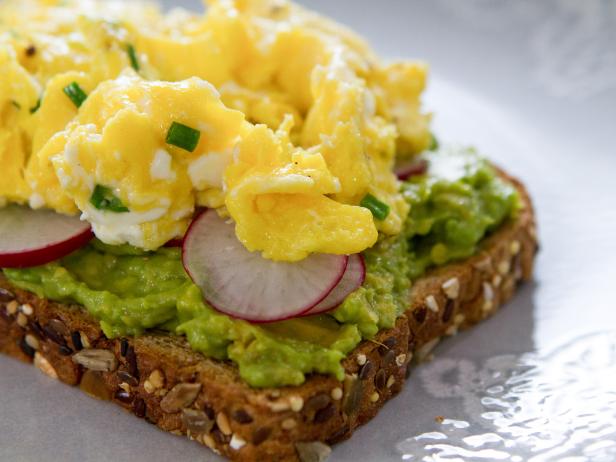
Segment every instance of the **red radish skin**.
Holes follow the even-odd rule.
[[[48,210],[34,210],[20,206],[11,205],[5,208],[0,209],[0,268],[24,268],[42,265],[59,259],[86,245],[94,236],[88,223],[82,221],[77,217],[64,216]]]
[[[413,160],[404,162],[400,164],[396,165],[394,170],[399,180],[403,181],[408,179],[414,176],[422,175],[426,173],[428,168],[428,164],[427,160],[423,159],[413,159]]]
[[[323,313],[331,310],[339,306],[346,298],[350,294],[362,286],[365,279],[366,271],[364,257],[360,254],[349,255],[349,261],[344,275],[339,283],[324,300],[310,310],[303,314],[303,316],[313,315]]]
[[[190,226],[184,240],[182,255],[184,267],[195,284],[200,287],[204,298],[213,308],[232,317],[256,323],[273,322],[300,316],[324,300],[340,282],[346,270],[349,257],[342,255],[314,254],[298,262],[276,262],[263,258],[258,252],[249,252],[236,237],[234,222],[219,217],[216,211],[208,210],[197,217]]]
[[[174,238],[176,239],[172,239],[166,243],[165,243],[164,247],[168,247],[173,248],[182,247],[183,245],[183,239],[179,238]]]

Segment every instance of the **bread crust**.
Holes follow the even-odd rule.
[[[534,213],[529,196],[520,182],[502,173],[519,191],[524,207],[517,217],[505,224],[483,241],[479,252],[471,258],[430,271],[413,284],[409,309],[398,319],[394,328],[381,331],[373,340],[363,342],[342,362],[346,372],[344,384],[329,376],[311,375],[302,386],[271,389],[253,389],[243,381],[233,363],[213,360],[191,350],[184,338],[154,331],[137,338],[107,339],[94,319],[83,308],[55,303],[14,287],[0,273],[0,352],[34,364],[43,372],[68,384],[78,386],[92,396],[113,401],[127,410],[166,431],[187,436],[234,461],[270,461],[289,462],[319,460],[330,450],[327,446],[350,437],[356,428],[371,419],[386,402],[400,391],[412,363],[428,359],[439,340],[490,316],[513,295],[518,284],[531,278],[537,245]]]

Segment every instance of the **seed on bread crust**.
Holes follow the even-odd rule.
[[[38,339],[33,335],[31,334],[26,334],[25,338],[25,342],[34,350],[39,350],[40,346]]]
[[[80,388],[84,392],[93,397],[104,400],[110,400],[111,396],[111,393],[104,380],[100,372],[91,370],[86,370],[81,377]]]
[[[19,326],[23,328],[25,328],[26,327],[28,323],[28,319],[27,318],[23,313],[19,312],[17,315],[16,321]]]
[[[358,374],[359,380],[363,380],[367,379],[370,375],[372,370],[373,370],[373,366],[372,362],[368,360],[360,369]]]
[[[19,343],[19,346],[22,352],[27,356],[31,358],[33,358],[36,352],[26,341],[24,337],[26,336],[22,337]]]
[[[436,313],[439,311],[439,306],[433,294],[429,295],[425,298],[425,303],[427,307],[427,308]]]
[[[404,364],[405,364],[407,356],[407,355],[403,353],[395,357],[396,365],[400,367]]]
[[[446,296],[451,299],[457,299],[459,295],[460,287],[460,283],[458,277],[453,277],[444,282],[441,287]]]
[[[362,365],[366,364],[367,358],[365,354],[358,354],[356,357],[356,361],[359,366],[364,366]]]
[[[234,450],[239,450],[244,446],[246,445],[246,441],[244,440],[236,434],[233,434],[233,435],[229,443],[230,448]]]
[[[331,448],[325,444],[319,441],[312,442],[301,442],[295,443],[295,447],[300,461],[303,462],[324,462],[328,458],[331,453]]]
[[[211,431],[214,425],[214,421],[208,417],[206,413],[200,410],[183,408],[181,417],[182,421],[188,430],[195,435],[207,434]]]
[[[22,305],[21,305],[20,309],[23,314],[27,316],[31,316],[34,312],[33,306],[27,303]]]
[[[49,377],[54,379],[58,379],[58,375],[56,371],[46,358],[37,351],[34,355],[34,365],[42,372]]]
[[[131,386],[135,387],[139,385],[139,381],[129,373],[126,371],[118,371],[117,373],[118,377],[121,381],[126,383]]]
[[[15,296],[10,290],[0,287],[0,302],[10,302],[14,301],[15,297]]]
[[[17,312],[19,307],[19,303],[15,300],[11,300],[6,306],[7,313],[10,315],[15,315]]]
[[[75,353],[72,357],[73,362],[93,371],[108,372],[112,372],[116,370],[118,366],[118,362],[115,356],[111,351],[102,349],[86,349]]]
[[[196,399],[203,385],[199,383],[182,383],[174,386],[165,396],[161,401],[160,404],[161,409],[166,413],[174,413],[178,412],[184,408],[189,407]]]
[[[231,429],[229,421],[225,413],[221,412],[219,412],[216,417],[216,423],[218,427],[223,434],[228,436],[232,434],[232,429]]]
[[[293,395],[289,397],[289,402],[291,410],[295,412],[300,412],[302,409],[304,405],[304,400],[301,396],[297,395]]]
[[[331,390],[331,398],[336,401],[337,401],[341,400],[343,396],[343,392],[342,388],[338,387],[335,388]]]
[[[283,429],[288,431],[291,430],[297,426],[297,422],[295,419],[291,418],[286,418],[288,419],[283,420],[281,424],[281,426]]]

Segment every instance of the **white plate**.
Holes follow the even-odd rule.
[[[431,62],[433,71],[426,104],[435,114],[435,129],[442,142],[471,143],[528,183],[538,211],[542,249],[537,262],[535,283],[527,284],[506,308],[476,328],[443,342],[436,352],[436,359],[416,369],[402,392],[374,420],[356,432],[352,439],[336,447],[330,461],[473,460],[616,461],[616,305],[613,297],[616,278],[616,1],[560,0],[506,2],[502,0],[371,1],[367,0],[310,0],[309,5],[344,22],[363,33],[382,55],[392,57],[418,57]],[[200,446],[164,433],[108,404],[91,400],[77,391],[45,378],[33,368],[0,357],[0,460],[22,461],[47,460],[81,461],[126,460],[221,460]]]

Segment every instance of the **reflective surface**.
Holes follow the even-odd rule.
[[[406,56],[423,58],[432,64],[433,74],[426,103],[435,114],[435,130],[441,142],[472,144],[527,183],[538,211],[542,249],[537,261],[535,282],[526,285],[504,310],[474,329],[443,342],[436,350],[436,360],[415,369],[403,392],[348,441],[335,448],[331,461],[459,461],[463,460],[616,461],[616,307],[612,296],[616,282],[616,77],[616,2],[605,0],[559,0],[506,2],[502,0],[371,1],[367,0],[305,0],[307,4],[352,26],[368,38],[380,54],[391,57]],[[45,455],[52,460],[82,461],[117,460],[221,460],[197,445],[162,432],[108,404],[95,401],[38,373],[35,369],[4,357],[0,359],[0,460],[35,461]]]

